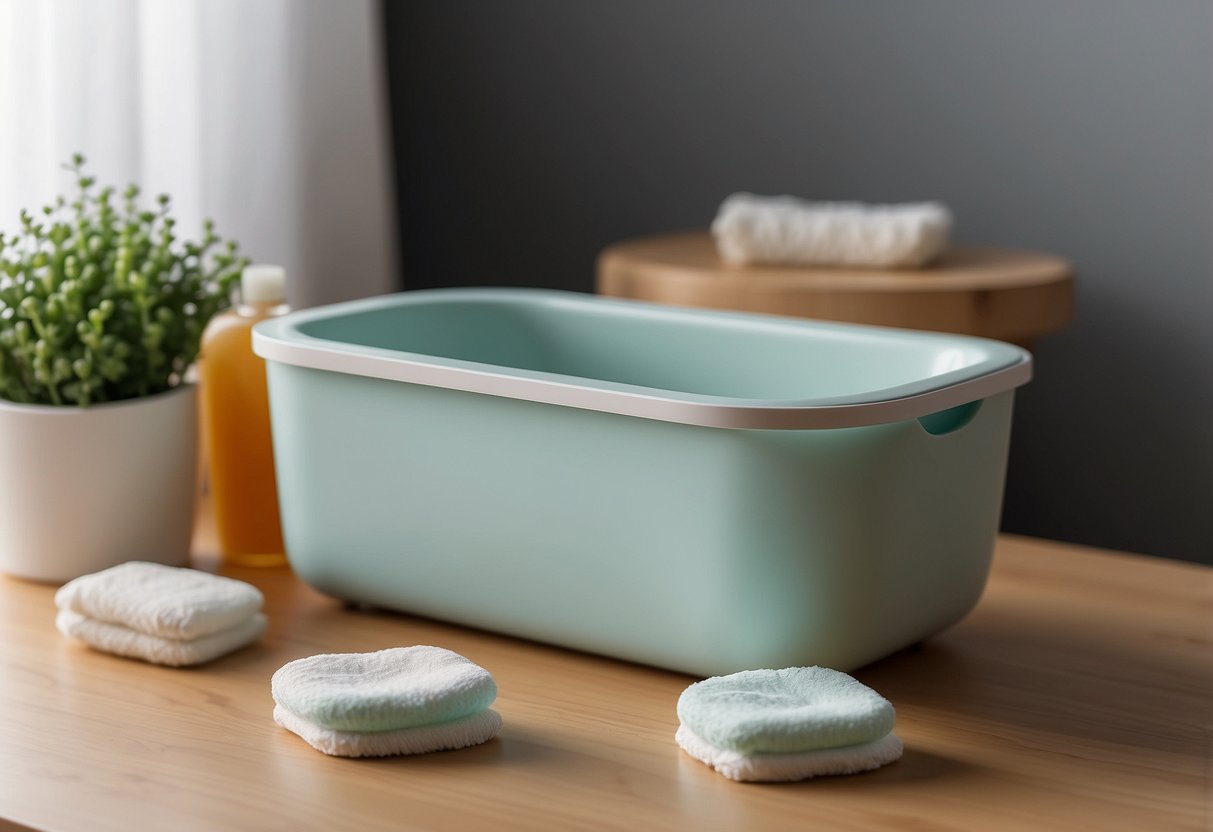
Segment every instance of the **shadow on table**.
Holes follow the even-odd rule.
[[[1213,662],[1206,646],[1170,641],[1160,632],[1150,644],[1140,639],[1130,643],[1091,627],[1075,626],[1074,616],[1051,615],[1048,610],[988,606],[953,629],[858,671],[855,675],[890,699],[907,716],[932,712],[947,713],[953,723],[973,722],[1003,724],[1022,731],[1180,754],[1203,756],[1201,727],[1208,718],[1213,694]]]

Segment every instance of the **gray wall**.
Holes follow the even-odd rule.
[[[603,245],[632,235],[707,225],[722,197],[735,190],[879,201],[942,199],[953,207],[960,241],[1038,248],[1070,257],[1079,269],[1078,318],[1069,330],[1039,343],[1037,379],[1020,395],[1003,527],[1009,531],[1213,563],[1213,101],[1213,6],[1205,0],[1004,0],[905,2],[686,0],[455,2],[387,2],[405,278],[408,287],[468,284],[535,285],[591,291],[594,256]]]

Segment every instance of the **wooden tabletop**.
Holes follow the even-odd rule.
[[[762,265],[732,266],[721,262],[709,232],[688,232],[638,238],[607,247],[598,258],[597,291],[603,295],[679,305],[745,311],[967,334],[1023,342],[1064,327],[1073,315],[1073,284],[1070,265],[1058,257],[1037,252],[990,248],[952,248],[924,270],[891,270],[847,268],[808,268]]]
[[[999,541],[991,583],[977,610],[958,626],[921,646],[870,666],[856,675],[892,700],[906,751],[902,761],[873,773],[779,785],[733,784],[680,752],[673,740],[676,700],[690,677],[396,614],[351,611],[301,585],[285,568],[223,570],[263,588],[270,628],[259,644],[199,669],[174,670],[103,655],[64,640],[53,630],[53,588],[0,577],[0,819],[0,829],[91,830],[511,829],[742,830],[752,829],[911,830],[1208,830],[1210,826],[1210,712],[1213,693],[1213,569],[1005,536]],[[272,722],[269,678],[287,660],[322,652],[371,650],[409,644],[436,644],[456,650],[489,669],[499,682],[504,731],[484,747],[409,758],[353,760],[324,757]]]

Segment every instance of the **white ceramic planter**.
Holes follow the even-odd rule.
[[[195,505],[197,413],[195,387],[187,385],[150,397],[82,408],[25,405],[0,401],[0,571],[23,578],[59,583],[133,559],[185,566],[188,560]]]

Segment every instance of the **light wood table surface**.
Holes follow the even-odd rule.
[[[906,752],[902,761],[873,773],[779,785],[733,784],[680,752],[673,741],[676,699],[690,677],[396,614],[351,611],[303,586],[285,569],[224,569],[264,589],[271,626],[259,644],[200,669],[173,670],[99,654],[63,639],[53,630],[53,588],[0,577],[0,819],[2,829],[99,830],[624,829],[628,830],[801,829],[844,830],[1209,830],[1210,817],[1210,713],[1213,691],[1213,569],[1003,536],[986,596],[965,622],[935,638],[856,673],[895,703]],[[287,660],[322,652],[365,651],[410,644],[437,644],[456,650],[491,670],[500,684],[501,736],[482,747],[410,758],[354,760],[327,758],[272,723],[269,678]]]
[[[1069,263],[1057,257],[1037,252],[989,248],[956,248],[944,253],[938,261],[919,271],[842,268],[809,268],[763,265],[731,266],[718,259],[713,238],[705,231],[648,236],[606,247],[597,260],[597,291],[601,295],[677,305],[744,311],[974,335],[1015,342],[1030,347],[1035,337],[1064,328],[1073,315],[1073,282]]]

